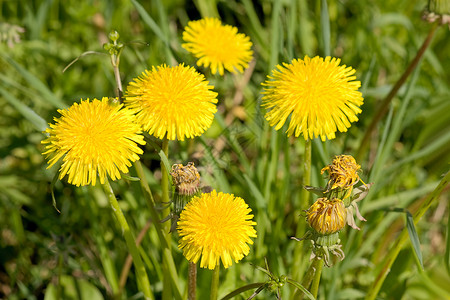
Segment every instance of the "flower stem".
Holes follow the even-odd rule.
[[[139,253],[139,251],[136,245],[134,237],[125,218],[108,180],[107,179],[102,186],[105,193],[108,198],[119,225],[121,228],[129,251],[133,259],[134,264],[136,269],[138,284],[146,299],[154,299],[154,296],[151,290],[150,284],[146,270]]]
[[[196,263],[190,262],[189,261],[188,270],[188,300],[195,300],[196,298],[196,283],[197,271],[197,267]]]
[[[389,105],[401,87],[406,81],[409,76],[416,67],[430,44],[438,25],[436,22],[431,28],[426,38],[421,47],[412,61],[401,77],[392,88],[391,90],[379,107],[375,115],[366,131],[364,136],[361,142],[356,158],[357,161],[362,161],[367,150],[369,143],[370,138],[378,123],[386,113],[388,110]]]
[[[168,174],[169,171],[166,169],[165,165],[161,159],[161,179],[162,199],[162,203],[165,208],[163,210],[163,219],[165,219],[170,213],[169,185]],[[168,263],[166,255],[163,258],[163,270],[164,274],[163,281],[163,289],[162,300],[172,300],[171,283],[170,276],[168,268]],[[167,249],[171,251],[170,228],[170,221],[168,221],[162,225],[163,233],[167,243]],[[169,142],[166,135],[162,142],[162,150],[168,159],[169,146]]]
[[[315,297],[313,298],[317,298],[318,291],[321,275],[324,263],[324,260],[322,259],[315,259],[312,264],[312,266],[315,270],[313,279],[310,290],[311,294]]]
[[[220,265],[218,264],[213,271],[211,285],[210,300],[217,300],[218,296],[219,279],[220,271]]]
[[[293,279],[300,282],[305,266],[304,262],[305,252],[305,248],[303,243],[297,246],[294,251],[294,256],[293,263],[294,261],[293,272]],[[309,138],[305,143],[305,149],[303,161],[303,177],[302,184],[303,186],[310,185],[311,173],[311,156],[312,142]],[[303,187],[300,196],[300,212],[302,212],[308,208],[309,204],[309,192],[305,189]],[[296,236],[300,238],[304,235],[306,228],[306,223],[302,218],[298,222],[296,232]]]
[[[172,254],[170,250],[165,236],[162,227],[158,213],[155,207],[155,202],[152,193],[145,176],[144,170],[140,161],[133,162],[134,163],[137,174],[140,179],[140,184],[143,191],[144,197],[146,198],[151,217],[157,233],[161,246],[163,250],[163,260],[168,263],[168,271],[170,275],[174,293],[174,299],[182,299],[179,286],[179,281],[176,270],[175,265]]]
[[[383,283],[391,269],[392,265],[396,259],[404,244],[408,239],[408,231],[404,229],[397,239],[392,249],[388,253],[383,262],[376,278],[369,290],[366,296],[366,300],[371,300],[375,299]],[[450,171],[448,171],[445,176],[441,181],[434,191],[429,195],[421,205],[419,209],[414,216],[414,224],[417,224],[420,219],[425,213],[429,208],[433,202],[439,198],[439,196],[444,189],[450,182]]]
[[[302,184],[305,186],[310,185],[311,175],[311,159],[312,147],[312,143],[310,139],[308,139],[305,143],[304,163],[303,178]],[[302,209],[306,209],[310,204],[309,202],[310,194],[306,189],[302,188],[301,199],[301,207]]]

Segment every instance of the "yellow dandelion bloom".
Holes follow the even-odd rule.
[[[360,179],[358,173],[357,173],[361,166],[357,164],[355,159],[350,155],[338,155],[333,159],[332,164],[325,167],[321,171],[322,175],[325,171],[329,171],[329,185],[331,185],[329,189],[341,188],[346,189],[352,188]]]
[[[319,233],[328,235],[336,232],[342,229],[345,225],[347,220],[346,217],[346,210],[344,202],[341,200],[336,198],[331,200],[324,198],[318,198],[311,206],[307,211],[307,220],[310,226]]]
[[[95,185],[98,176],[102,185],[108,175],[112,180],[121,179],[121,173],[127,173],[132,162],[139,159],[138,154],[144,153],[137,144],[145,144],[139,125],[135,123],[134,114],[120,105],[110,105],[108,100],[105,96],[101,101],[96,99],[83,101],[73,104],[70,108],[58,111],[62,117],[54,119],[54,123],[45,131],[49,136],[41,143],[46,145],[44,154],[48,160],[49,168],[62,158],[63,162],[60,169],[60,180],[67,174],[69,183],[78,186]]]
[[[224,268],[231,266],[233,259],[236,263],[249,253],[250,247],[246,244],[254,244],[250,237],[256,237],[256,231],[253,227],[257,223],[252,221],[253,215],[249,214],[251,210],[241,197],[235,197],[232,194],[218,193],[215,190],[209,193],[194,197],[185,207],[181,213],[178,223],[178,230],[180,237],[179,248],[183,250],[184,256],[191,262],[197,263],[201,255],[200,267],[212,269],[219,265],[221,259]]]
[[[253,53],[251,49],[252,44],[249,37],[242,33],[238,33],[238,29],[230,25],[223,25],[219,19],[213,18],[206,18],[196,21],[190,21],[183,32],[183,39],[186,43],[181,46],[192,53],[198,59],[197,65],[206,67],[210,66],[212,74],[216,74],[218,70],[220,75],[224,75],[224,69],[235,74],[238,70],[241,74],[244,69],[248,67],[248,63],[251,61]]]
[[[137,122],[142,125],[143,129],[158,138],[162,139],[166,136],[170,140],[198,137],[211,126],[216,111],[217,93],[213,92],[213,88],[201,73],[196,72],[194,68],[182,64],[174,67],[164,66],[153,67],[151,71],[145,70],[140,77],[136,78],[128,86],[124,103],[131,110],[136,114]]]
[[[288,137],[293,134],[297,137],[302,133],[306,141],[320,136],[322,140],[335,138],[335,131],[345,132],[351,125],[350,123],[359,120],[355,115],[361,112],[360,107],[363,103],[362,95],[358,90],[361,84],[359,81],[353,81],[357,78],[352,75],[356,72],[353,68],[339,65],[340,59],[328,57],[324,59],[317,56],[311,59],[307,55],[304,60],[298,59],[292,60],[291,64],[283,63],[283,66],[279,65],[262,85],[265,86],[262,106],[270,110],[265,115],[266,120],[278,131],[290,117],[289,126],[287,130]]]

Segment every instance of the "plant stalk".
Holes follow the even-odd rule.
[[[305,147],[303,163],[303,173],[302,188],[300,195],[300,213],[307,209],[309,205],[309,192],[305,189],[303,187],[304,186],[310,185],[311,175],[311,163],[312,143],[311,139],[305,140]],[[296,247],[294,251],[293,270],[293,279],[296,281],[301,281],[305,266],[304,261],[306,248],[302,242]],[[304,235],[306,228],[306,223],[303,219],[299,219],[297,226],[296,233],[296,237],[300,238]],[[293,295],[298,295],[298,291],[297,293],[293,293]]]
[[[168,249],[168,244],[162,228],[161,220],[155,207],[155,202],[152,193],[145,176],[144,170],[140,161],[133,162],[134,163],[137,174],[140,179],[140,184],[150,212],[151,217],[157,233],[161,247],[163,250],[163,260],[168,263],[168,270],[174,291],[174,299],[182,299],[178,283],[179,283],[178,276],[176,268],[170,266],[175,266],[172,254],[169,248]]]
[[[188,300],[195,300],[196,298],[196,285],[197,271],[197,267],[196,263],[190,262],[189,261],[188,270]]]
[[[211,285],[210,300],[217,300],[218,298],[219,277],[220,273],[220,265],[218,264],[213,271]]]
[[[318,290],[321,277],[322,269],[323,269],[324,261],[323,259],[315,259],[312,264],[315,269],[314,277],[313,278],[310,291],[314,298],[317,298]]]
[[[163,219],[167,218],[170,214],[169,184],[169,178],[168,180],[169,172],[161,159],[161,178],[162,200],[162,205],[166,208],[164,208],[162,213]],[[169,263],[166,256],[163,256],[163,270],[164,274],[163,281],[163,287],[162,300],[172,300],[171,281],[169,271]],[[162,227],[163,231],[167,244],[167,249],[171,252],[171,242],[170,227],[171,223],[170,220],[164,223]],[[162,142],[162,150],[168,159],[169,147],[169,141],[166,135]]]
[[[154,300],[154,296],[151,291],[150,282],[144,265],[140,256],[139,251],[136,245],[134,236],[133,235],[125,218],[107,178],[102,186],[105,193],[108,198],[117,221],[123,233],[129,252],[133,258],[133,262],[135,266],[137,279],[139,284],[138,285],[144,295],[146,299]]]

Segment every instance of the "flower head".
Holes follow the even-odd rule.
[[[336,198],[331,200],[324,198],[318,198],[307,211],[307,220],[310,226],[317,232],[321,234],[326,235],[332,234],[340,230],[345,226],[346,222],[346,211],[344,203],[342,200]]]
[[[108,175],[113,180],[122,178],[120,172],[127,173],[132,162],[139,159],[138,154],[144,153],[137,144],[145,144],[139,125],[135,123],[135,117],[133,113],[119,105],[111,105],[105,96],[101,101],[96,99],[92,101],[88,100],[73,104],[70,108],[58,111],[62,117],[54,119],[55,123],[50,125],[46,132],[49,136],[41,142],[46,145],[44,154],[48,160],[49,168],[63,157],[63,162],[60,169],[60,180],[68,174],[68,182],[76,186],[95,185],[98,176],[102,185]]]
[[[289,126],[287,130],[288,137],[293,134],[297,137],[302,133],[306,141],[320,136],[322,140],[335,138],[335,131],[345,132],[351,125],[350,123],[359,120],[355,115],[361,112],[359,106],[363,104],[363,98],[358,89],[361,85],[359,81],[353,81],[357,78],[353,75],[356,71],[350,67],[339,66],[340,59],[328,57],[324,59],[317,56],[311,59],[307,55],[304,60],[298,59],[292,60],[291,64],[284,63],[278,66],[263,84],[264,88],[263,107],[271,110],[265,114],[266,121],[278,131],[290,116]]]
[[[217,93],[212,91],[213,88],[205,78],[193,68],[182,64],[175,67],[164,66],[153,67],[151,71],[145,70],[142,75],[129,84],[126,94],[125,105],[135,113],[137,118],[137,122],[142,125],[143,129],[158,138],[163,139],[166,135],[169,140],[192,138],[200,135],[209,128],[212,123],[216,111]]]
[[[256,237],[256,232],[253,227],[257,223],[252,221],[253,215],[249,214],[251,210],[241,197],[235,197],[232,194],[218,193],[215,190],[210,193],[204,194],[198,197],[194,197],[185,207],[181,213],[178,223],[178,230],[180,237],[179,248],[183,250],[184,256],[191,262],[196,263],[201,257],[200,267],[205,268],[213,269],[218,266],[221,260],[225,268],[231,266],[233,259],[236,263],[249,253],[250,247],[246,244],[254,244],[250,237]]]
[[[218,71],[220,75],[224,75],[224,69],[234,73],[238,71],[242,73],[252,58],[253,52],[251,49],[252,44],[249,37],[238,32],[237,28],[229,25],[223,25],[219,19],[213,18],[206,18],[196,21],[190,21],[183,32],[183,39],[186,43],[181,46],[198,58],[197,65],[206,67],[210,66],[213,75]]]
[[[332,164],[325,167],[320,171],[322,175],[325,171],[329,171],[329,190],[337,188],[348,189],[352,188],[360,179],[358,173],[357,173],[361,166],[357,164],[355,159],[350,155],[338,155],[333,159]]]

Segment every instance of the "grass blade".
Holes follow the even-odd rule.
[[[0,53],[0,56],[5,60],[18,71],[21,75],[30,85],[41,93],[44,98],[56,108],[66,108],[67,106],[62,100],[57,97],[50,91],[46,85],[41,82],[38,78],[27,70],[21,65],[11,58],[7,56]]]
[[[33,110],[29,107],[21,102],[15,97],[4,89],[2,88],[0,92],[9,103],[20,113],[24,116],[24,118],[31,122],[38,131],[43,132],[47,127],[48,126],[46,121],[41,117]]]
[[[406,225],[411,243],[413,247],[414,252],[420,264],[420,268],[424,269],[423,263],[423,259],[422,254],[420,248],[420,243],[414,223],[413,217],[409,211],[406,211]]]

